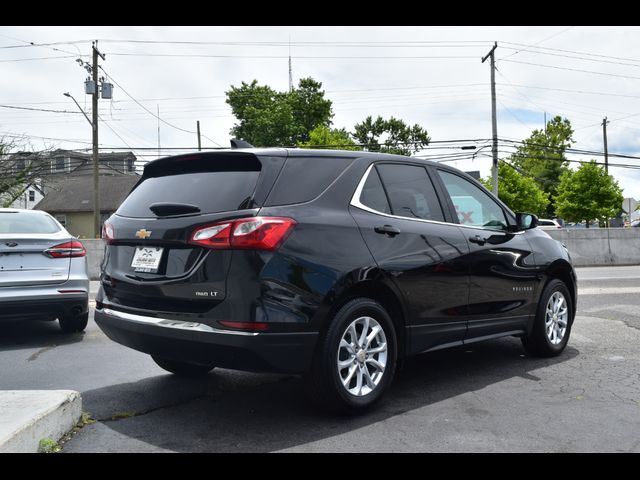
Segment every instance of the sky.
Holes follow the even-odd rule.
[[[522,141],[556,114],[570,120],[575,130],[573,149],[603,152],[602,118],[608,117],[608,153],[640,157],[640,53],[640,27],[529,26],[525,27],[324,27],[318,26],[238,27],[17,26],[0,28],[0,137],[33,148],[90,149],[91,127],[71,99],[62,95],[68,91],[88,113],[92,98],[84,93],[84,82],[89,73],[76,60],[91,61],[91,41],[97,39],[99,49],[105,56],[100,74],[114,85],[112,100],[99,99],[101,151],[130,148],[142,163],[157,158],[159,141],[162,156],[197,148],[196,121],[200,120],[203,147],[228,146],[235,118],[225,101],[225,90],[255,79],[277,90],[288,90],[288,59],[291,54],[293,82],[309,76],[322,83],[327,98],[333,101],[333,127],[350,129],[369,115],[399,118],[410,124],[419,124],[428,131],[433,144],[419,154],[443,160],[464,171],[479,170],[482,176],[490,175],[491,133],[490,66],[481,62],[495,42],[498,137],[509,140]],[[611,157],[609,171],[624,189],[624,196],[640,199],[640,159]],[[571,160],[603,159],[602,155],[570,155]],[[501,157],[513,150],[500,146]],[[621,168],[613,164],[635,165],[639,168]],[[460,146],[476,146],[476,150],[460,150]]]

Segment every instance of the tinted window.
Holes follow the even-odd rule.
[[[289,157],[265,204],[267,206],[292,204],[306,202],[312,200],[322,193],[344,170],[351,162],[352,158],[330,157]]]
[[[539,225],[546,226],[555,226],[555,224],[553,222],[545,220],[539,220]]]
[[[459,222],[464,225],[481,227],[490,229],[503,230],[507,228],[507,221],[504,212],[497,202],[480,188],[469,181],[457,175],[440,170],[439,174],[442,179],[454,205],[458,218]]]
[[[152,217],[156,215],[148,209],[150,205],[157,202],[170,203],[181,203],[199,206],[201,213],[210,213],[231,211],[242,208],[247,208],[251,200],[260,172],[256,171],[245,171],[241,172],[233,171],[202,172],[146,178],[128,196],[117,211],[119,215],[129,217]]]
[[[55,233],[61,230],[53,219],[47,215],[39,213],[21,212],[0,212],[0,234],[40,234]]]
[[[360,203],[379,212],[390,214],[391,210],[389,205],[388,200],[376,169],[375,168],[370,171],[360,196]]]
[[[377,167],[390,201],[392,214],[405,217],[441,221],[445,220],[432,183],[424,167],[398,164],[382,164]]]

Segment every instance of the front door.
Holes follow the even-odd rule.
[[[514,221],[498,202],[479,186],[461,175],[449,170],[438,169],[438,173],[451,200],[450,206],[454,209],[469,248],[469,253],[466,257],[470,275],[469,310],[468,331],[464,342],[479,340],[506,333],[521,333],[526,329],[529,316],[535,313],[535,305],[533,301],[533,293],[538,281],[531,248],[524,234],[512,232],[509,225],[514,225]]]

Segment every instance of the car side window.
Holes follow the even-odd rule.
[[[424,167],[412,165],[392,164],[378,164],[377,168],[390,202],[392,214],[398,216],[423,219],[427,220],[444,221],[444,216],[433,185]]]
[[[480,188],[463,177],[441,170],[437,170],[453,203],[460,224],[494,230],[506,230],[509,226],[504,212],[497,202]]]
[[[378,212],[389,214],[392,212],[391,211],[387,197],[376,169],[372,168],[364,184],[360,197],[360,203]]]

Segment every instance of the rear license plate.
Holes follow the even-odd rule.
[[[163,248],[157,247],[136,247],[131,266],[136,272],[153,273],[157,272],[162,258]]]

